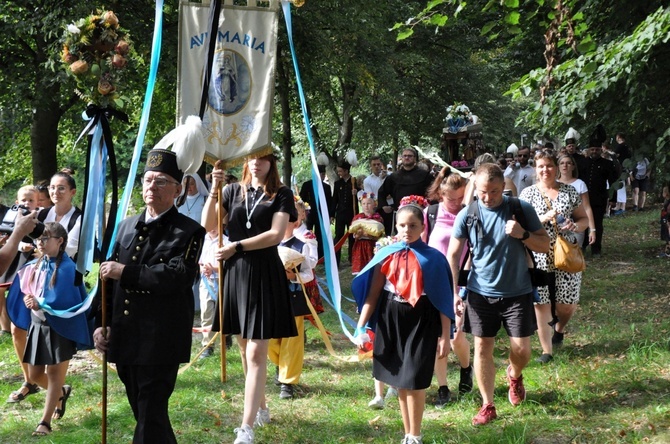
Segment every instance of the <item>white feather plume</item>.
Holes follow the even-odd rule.
[[[317,164],[320,165],[326,166],[329,164],[329,160],[328,156],[323,152],[320,152],[317,157]]]
[[[570,127],[565,136],[564,140],[566,140],[572,138],[576,140],[578,142],[581,136],[580,133],[575,130],[574,128]]]
[[[346,162],[353,167],[357,166],[358,161],[357,160],[357,156],[355,151],[354,150],[350,150],[346,153],[345,158]]]
[[[512,153],[516,156],[517,152],[518,154],[519,149],[515,143],[513,143],[509,145],[506,151],[508,153]]]
[[[202,122],[198,116],[188,116],[184,124],[175,128],[162,138],[154,148],[159,149],[167,149],[171,146],[176,155],[177,167],[185,174],[195,174],[201,166],[206,149],[204,139],[202,132]]]

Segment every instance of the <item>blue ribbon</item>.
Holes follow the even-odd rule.
[[[289,0],[282,0],[282,5],[296,79],[306,133],[309,144],[312,164],[312,181],[321,230],[322,237],[321,241],[324,246],[324,256],[328,290],[333,297],[333,306],[338,315],[343,331],[352,342],[354,338],[345,325],[341,304],[341,287],[336,266],[334,246],[329,224],[325,225],[329,220],[326,205],[320,205],[321,201],[325,202],[325,196],[318,169],[316,149],[311,131],[311,126],[307,111],[306,100],[301,81],[300,73],[292,35],[292,25],[290,4]]]
[[[139,129],[129,170],[126,185],[119,206],[112,236],[109,244],[113,246],[117,237],[119,224],[126,216],[136,177],[140,160],[151,109],[152,99],[155,88],[156,79],[159,65],[162,42],[163,18],[163,0],[156,0],[154,33],[153,37],[150,69],[140,121]],[[113,249],[110,249],[105,256],[105,260],[110,258]]]

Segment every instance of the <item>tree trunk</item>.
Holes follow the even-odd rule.
[[[52,87],[48,95],[43,95],[43,100],[40,106],[34,109],[31,127],[31,146],[33,177],[34,184],[44,180],[49,180],[54,173],[58,170],[57,159],[58,127],[60,119],[62,115],[58,102],[49,98],[52,97],[59,97],[58,87]]]

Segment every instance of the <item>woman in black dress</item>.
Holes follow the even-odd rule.
[[[285,272],[276,247],[281,242],[289,220],[295,221],[297,217],[292,191],[280,183],[275,157],[270,155],[246,161],[241,181],[225,187],[220,205],[216,204],[217,195],[212,192],[206,202],[203,212],[202,223],[207,230],[224,228],[217,226],[217,210],[222,212],[223,219],[228,218],[227,228],[230,243],[218,250],[216,259],[225,261],[225,281],[223,287],[223,334],[237,335],[246,377],[244,409],[242,425],[234,431],[237,435],[236,444],[253,443],[253,425],[263,425],[271,421],[265,399],[266,368],[269,339],[297,336],[297,332],[293,315]],[[224,170],[215,167],[212,173],[212,190],[218,190],[220,185],[224,183]],[[216,329],[219,325],[217,309],[217,319],[214,324]]]

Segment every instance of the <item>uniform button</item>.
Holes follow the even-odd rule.
[[[129,315],[129,311],[127,310],[125,310],[124,313],[124,315],[128,316]]]
[[[143,236],[139,236],[139,241],[143,241],[144,239],[144,237]]]
[[[163,262],[163,258],[160,258],[159,261],[162,262]]]
[[[129,305],[130,303],[130,301],[126,299],[125,302],[124,300],[125,305]]]
[[[135,256],[133,256],[132,259],[133,261],[137,261],[137,257]]]
[[[148,227],[144,226],[146,227],[143,227],[143,231],[146,231],[144,232],[148,231]]]
[[[141,249],[141,247],[140,246],[136,246],[136,251],[140,251]]]

